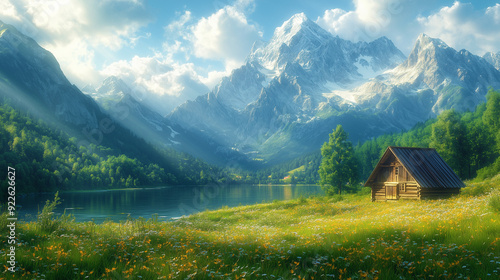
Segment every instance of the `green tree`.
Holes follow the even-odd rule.
[[[490,89],[487,95],[486,109],[482,117],[484,124],[486,124],[493,135],[496,135],[497,149],[500,153],[500,92],[495,91]]]
[[[432,130],[430,147],[435,148],[436,150],[450,166],[454,171],[458,173],[459,177],[464,178],[467,176],[469,167],[469,149],[467,143],[467,135],[465,126],[460,119],[460,116],[454,109],[445,111],[438,116],[437,122],[432,125]]]
[[[483,125],[483,124],[480,118],[477,122],[468,122],[467,127],[468,137],[468,145],[470,150],[469,157],[469,178],[473,178],[476,174],[477,170],[482,168],[490,164],[494,161],[496,156],[494,148],[495,148],[495,140],[493,135],[488,131],[487,127]]]
[[[493,129],[498,130],[500,129],[500,93],[490,89],[487,95],[487,98],[486,109],[483,115],[483,122],[489,126]]]
[[[321,149],[322,160],[319,168],[320,182],[321,187],[328,195],[332,195],[337,192],[341,195],[342,189],[348,185],[352,186],[355,184],[357,177],[357,163],[355,159],[352,144],[348,139],[348,135],[344,130],[341,125],[338,125],[336,129],[329,135],[329,141],[324,143]]]

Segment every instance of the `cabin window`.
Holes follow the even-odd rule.
[[[404,183],[399,185],[399,190],[403,192],[407,191],[406,190],[406,184]]]
[[[395,167],[395,181],[399,181],[399,167]]]

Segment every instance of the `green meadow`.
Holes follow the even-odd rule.
[[[16,273],[7,272],[7,216],[2,214],[2,247],[0,261],[4,266],[0,278],[9,279],[498,279],[500,275],[500,175],[481,182],[468,182],[461,195],[445,200],[371,202],[367,187],[362,193],[328,197],[322,196],[236,207],[203,212],[171,222],[158,222],[155,216],[148,219],[129,219],[120,223],[108,222],[97,224],[91,222],[77,223],[67,216],[52,218],[49,210],[57,203],[50,203],[35,222],[17,224]]]

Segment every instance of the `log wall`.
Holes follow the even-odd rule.
[[[386,190],[385,191],[385,187],[382,183],[382,185],[376,185],[371,187],[372,199],[372,201],[386,200],[385,194]]]
[[[458,195],[460,192],[460,188],[422,188],[421,191],[421,199],[431,199],[448,198],[452,196],[453,195]]]
[[[413,181],[409,181],[411,182],[404,182],[399,184],[399,198],[402,199],[420,199],[420,187]]]

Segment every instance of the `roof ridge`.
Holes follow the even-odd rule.
[[[417,147],[410,147],[394,146],[389,146],[389,148],[394,149],[392,148],[401,149],[412,149],[427,150],[436,150],[433,148]]]
[[[448,164],[444,160],[434,148],[405,147],[389,146],[384,153],[375,167],[365,184],[366,187],[372,179],[373,180],[376,173],[379,172],[380,164],[391,154],[394,156],[422,188],[461,188],[466,186],[464,184]]]

